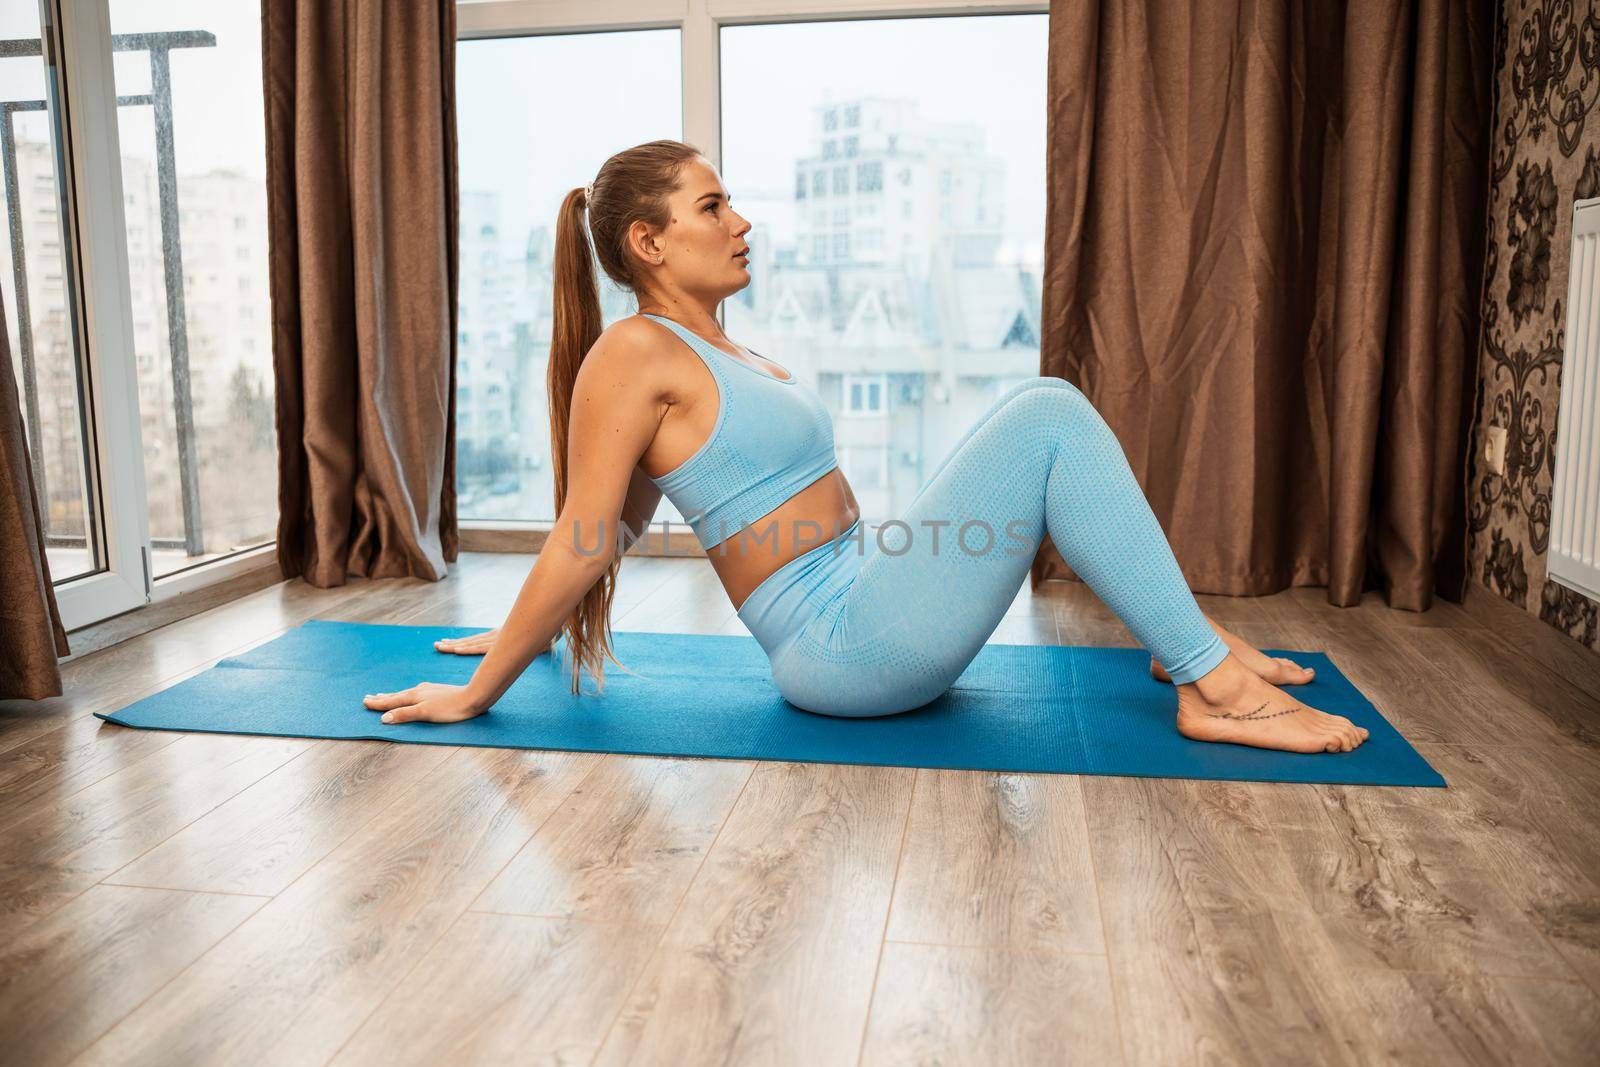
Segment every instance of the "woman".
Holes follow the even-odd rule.
[[[1012,603],[1046,531],[1069,564],[1154,655],[1151,671],[1178,684],[1177,730],[1188,738],[1303,752],[1347,752],[1366,740],[1367,730],[1297,702],[1275,685],[1308,682],[1312,672],[1253,648],[1203,617],[1112,432],[1081,392],[1061,378],[1035,377],[1006,390],[966,432],[899,518],[868,536],[850,487],[835,463],[831,422],[817,396],[780,365],[732,343],[713,317],[719,302],[749,284],[747,221],[736,212],[715,168],[691,146],[663,139],[609,158],[590,187],[569,192],[558,216],[552,342],[548,372],[557,519],[505,623],[493,632],[438,642],[440,651],[485,655],[467,686],[430,683],[365,699],[386,723],[462,720],[485,712],[558,635],[568,639],[574,693],[586,668],[602,683],[610,604],[622,551],[646,528],[664,491],[690,522],[738,613],[768,655],[778,692],[801,709],[844,717],[889,714],[921,706],[945,691],[969,664]],[[641,311],[602,330],[597,285],[579,215],[584,210],[604,272],[636,295]]]

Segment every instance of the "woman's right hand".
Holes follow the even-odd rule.
[[[447,653],[462,655],[484,655],[492,648],[499,634],[499,627],[485,632],[462,637],[441,639],[435,642],[436,650]]]

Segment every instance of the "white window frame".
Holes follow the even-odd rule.
[[[100,508],[99,554],[105,570],[55,585],[55,593],[64,628],[70,630],[149,602],[148,518],[137,407],[137,379],[132,340],[131,287],[127,257],[108,10],[103,0],[97,3],[62,3],[57,13],[64,49],[59,59],[70,105],[55,135],[64,139],[71,171],[56,180],[72,182],[64,198],[69,208],[66,224],[75,228],[81,273],[81,336],[86,395],[80,397],[88,436],[86,482],[91,488],[90,508]],[[103,166],[104,160],[119,160],[116,166]]]
[[[681,33],[682,63],[683,139],[699,148],[718,168],[722,168],[720,90],[720,31],[723,26],[931,16],[1048,14],[1049,0],[1026,2],[995,0],[694,0],[500,0],[464,0],[457,5],[457,40],[574,33],[677,28]],[[549,532],[552,521],[460,520],[461,530]],[[887,383],[880,394],[887,405]]]

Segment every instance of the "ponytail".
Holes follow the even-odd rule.
[[[663,230],[669,221],[668,195],[676,189],[682,166],[702,154],[685,143],[660,139],[611,156],[590,185],[570,190],[563,199],[557,217],[554,260],[552,332],[547,371],[555,509],[559,517],[567,499],[569,466],[568,440],[574,383],[583,360],[601,334],[603,322],[594,257],[612,280],[637,294],[640,278],[624,247],[629,226],[640,219]],[[581,674],[585,669],[596,678],[598,692],[603,692],[606,659],[625,669],[614,653],[610,641],[610,614],[621,557],[620,553],[575,607],[556,637],[564,637],[571,656],[572,693],[581,693]],[[592,254],[589,233],[594,235]]]

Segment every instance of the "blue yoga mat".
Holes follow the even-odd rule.
[[[484,627],[397,626],[312,620],[237,657],[101,718],[130,727],[174,730],[655,755],[1025,772],[1047,772],[1234,780],[1443,787],[1444,780],[1322,653],[1274,650],[1316,670],[1315,682],[1291,690],[1314,707],[1346,716],[1371,732],[1368,741],[1350,753],[1297,754],[1186,740],[1175,730],[1176,691],[1148,674],[1149,654],[1140,649],[986,644],[950,690],[921,709],[879,718],[849,719],[813,714],[790,704],[776,691],[764,653],[753,637],[613,631],[613,648],[632,675],[608,665],[602,696],[585,675],[583,696],[571,694],[567,662],[548,653],[537,658],[488,713],[462,723],[385,725],[362,703],[365,693],[399,691],[422,681],[466,683],[481,659],[436,652],[437,638],[480,632]]]

